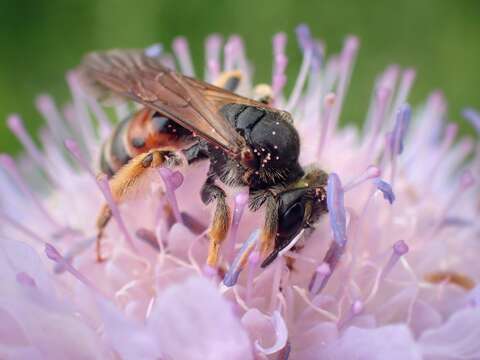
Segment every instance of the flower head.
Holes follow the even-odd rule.
[[[151,174],[141,193],[116,207],[106,179],[96,176],[95,164],[103,142],[115,126],[100,104],[82,91],[75,73],[67,74],[74,102],[60,109],[48,95],[39,96],[37,104],[48,125],[40,134],[42,149],[28,136],[17,114],[7,119],[9,127],[25,147],[26,154],[15,163],[8,155],[0,155],[1,203],[0,288],[0,353],[2,358],[141,359],[353,359],[433,359],[480,359],[480,311],[478,219],[480,209],[477,178],[480,173],[480,147],[471,138],[456,139],[457,126],[446,121],[446,103],[441,93],[434,92],[423,105],[412,108],[406,103],[416,72],[393,65],[378,77],[362,131],[351,125],[339,129],[338,124],[359,45],[356,37],[348,37],[340,54],[327,57],[323,46],[303,24],[296,32],[304,59],[292,91],[287,94],[285,70],[288,62],[285,33],[273,38],[273,74],[271,83],[274,106],[291,112],[301,139],[301,165],[316,164],[329,173],[327,192],[328,215],[321,218],[315,230],[307,229],[272,264],[263,270],[258,248],[261,213],[247,210],[244,189],[229,191],[233,212],[231,232],[222,250],[222,260],[218,269],[205,267],[208,245],[206,233],[212,209],[203,205],[198,194],[207,170],[204,164],[190,166],[179,172],[163,168]],[[214,81],[223,70],[239,69],[244,76],[238,92],[246,96],[255,96],[253,72],[240,37],[234,35],[225,42],[216,34],[206,40],[205,80]],[[173,57],[158,45],[146,49],[150,57],[164,54],[165,63],[190,76],[195,76],[187,41],[180,37],[173,42]],[[105,230],[105,262],[97,262],[94,255],[95,219],[103,201],[109,203],[115,221]],[[131,105],[115,105],[114,123],[129,114]],[[470,108],[463,113],[477,128],[479,115]]]

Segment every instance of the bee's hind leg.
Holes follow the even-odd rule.
[[[174,149],[163,148],[159,149],[153,149],[146,153],[139,154],[118,170],[118,171],[109,181],[110,190],[115,203],[120,203],[126,198],[140,188],[142,182],[142,178],[146,175],[149,169],[156,168],[163,166],[177,166],[181,164],[181,159]],[[98,262],[105,260],[101,253],[101,241],[103,237],[105,229],[109,222],[112,216],[112,212],[108,204],[104,204],[97,219],[96,257]]]
[[[207,265],[214,268],[217,265],[218,261],[220,247],[227,235],[229,230],[231,218],[231,212],[226,201],[226,195],[223,189],[214,184],[214,178],[209,177],[203,186],[201,192],[201,196],[203,204],[208,204],[215,200],[216,202],[215,210],[212,222],[208,233],[210,240],[207,261]]]

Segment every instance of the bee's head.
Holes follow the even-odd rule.
[[[288,248],[292,246],[292,242],[300,233],[303,229],[310,228],[319,218],[322,213],[326,212],[326,201],[324,187],[302,187],[284,191],[277,195],[278,213],[278,219],[277,234],[275,240],[275,247],[271,254],[262,262],[262,267],[268,266],[277,256],[283,249]]]

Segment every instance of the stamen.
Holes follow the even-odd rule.
[[[328,133],[330,130],[329,125],[331,118],[332,110],[336,101],[336,95],[333,93],[329,93],[325,95],[324,102],[324,109],[322,119],[320,138],[317,153],[319,158],[323,151],[327,138]]]
[[[342,320],[338,322],[337,327],[340,331],[342,329],[349,323],[357,316],[362,312],[364,308],[364,304],[359,300],[355,300],[352,304],[348,313]]]
[[[313,285],[317,290],[316,294],[323,290],[337,265],[345,249],[347,241],[346,230],[346,216],[344,204],[344,192],[339,178],[336,173],[330,173],[327,184],[327,205],[329,212],[330,226],[332,230],[334,240],[331,244],[324,258],[323,262],[328,264],[330,271],[325,273],[319,280],[315,280]]]
[[[136,249],[131,236],[126,227],[117,205],[112,196],[109,185],[108,180],[105,174],[101,174],[100,176],[96,177],[88,163],[81,153],[76,142],[72,139],[68,139],[63,143],[67,149],[77,161],[86,172],[90,174],[101,191],[109,207],[112,212],[112,215],[115,220],[129,247],[136,253]]]
[[[383,197],[392,205],[395,200],[395,196],[392,189],[391,185],[383,180],[378,178],[377,178],[373,181],[377,188],[379,190],[383,193]]]
[[[81,136],[82,143],[86,145],[87,156],[90,156],[90,150],[96,148],[96,138],[90,115],[82,97],[83,91],[78,81],[77,74],[73,71],[67,72],[67,82],[70,88],[72,94],[73,102],[74,118],[69,122],[77,129],[78,129]]]
[[[26,227],[22,224],[18,222],[2,212],[0,212],[0,219],[1,219],[19,231],[23,233],[29,237],[33,240],[42,244],[44,244],[45,240],[43,239],[35,232]]]
[[[77,143],[72,139],[65,139],[64,144],[65,148],[69,151],[74,158],[85,171],[89,173],[94,180],[97,180],[95,175],[88,162],[83,156],[79,148]]]
[[[245,302],[247,306],[250,306],[251,304],[253,293],[253,284],[255,276],[255,273],[258,268],[258,266],[260,262],[260,252],[258,251],[253,251],[250,255],[248,261],[247,279],[246,288]]]
[[[442,164],[446,154],[452,145],[457,134],[458,130],[458,125],[454,123],[449,123],[446,128],[443,140],[438,151],[437,150],[437,155],[435,160],[433,160],[433,165],[430,172],[427,172],[427,176],[424,180],[429,183],[435,178],[436,173],[438,169]]]
[[[411,108],[409,104],[403,104],[400,108],[397,114],[396,122],[394,127],[392,140],[391,147],[391,153],[397,155],[395,154],[400,154],[403,152],[404,144],[404,139],[410,123],[411,117]]]
[[[159,57],[163,54],[164,50],[163,45],[160,43],[156,43],[146,48],[144,52],[146,56],[153,58],[155,58]]]
[[[87,250],[96,241],[96,237],[93,237],[78,241],[74,244],[74,245],[69,248],[64,256],[65,261],[69,263],[71,263],[75,257]],[[56,264],[54,268],[54,272],[57,273],[61,273],[65,271],[65,270],[64,266],[60,264]]]
[[[15,135],[24,147],[29,155],[42,170],[46,167],[46,162],[44,157],[40,150],[37,147],[28,133],[25,129],[23,123],[21,119],[18,115],[14,114],[15,115],[10,115],[7,119],[7,126]]]
[[[355,60],[359,44],[357,37],[349,36],[345,41],[344,46],[342,52],[340,56],[340,64],[338,85],[336,90],[337,98],[335,102],[334,108],[332,110],[331,120],[332,124],[330,131],[337,128],[339,118],[343,103],[349,83]]]
[[[96,100],[90,96],[86,98],[88,104],[93,112],[99,124],[99,131],[101,140],[106,139],[112,132],[112,126],[110,121],[107,115]],[[62,137],[62,140],[66,137]]]
[[[377,166],[371,165],[367,167],[367,168],[361,175],[347,183],[343,188],[344,193],[345,192],[349,191],[363,183],[369,180],[377,178],[381,175],[381,171],[380,170]]]
[[[220,66],[220,54],[222,42],[222,37],[217,34],[213,34],[207,38],[205,46],[206,50],[206,61],[208,74],[207,79],[209,82],[213,81],[219,77],[221,69]]]
[[[391,170],[390,180],[393,186],[396,173],[397,156],[403,152],[404,144],[404,139],[410,123],[411,117],[411,109],[409,104],[402,105],[397,113],[397,117],[390,141]]]
[[[305,32],[303,31],[303,27],[297,27],[297,35],[298,41],[302,44],[303,52],[303,60],[301,66],[300,71],[295,83],[294,88],[289,98],[285,109],[290,112],[294,109],[300,99],[301,93],[304,87],[307,76],[311,65],[313,53],[313,47],[311,43],[305,36]]]
[[[391,90],[384,87],[380,87],[376,93],[375,102],[371,123],[371,126],[368,132],[369,136],[369,140],[367,141],[368,145],[366,148],[367,153],[367,157],[370,161],[375,155],[376,145],[384,119],[385,121],[385,115],[387,107],[391,94]]]
[[[101,190],[107,203],[118,226],[121,233],[123,234],[128,246],[129,246],[132,251],[136,252],[136,248],[133,241],[132,237],[127,229],[116,202],[113,198],[109,184],[108,177],[104,174],[100,174],[102,175],[98,176],[97,183]]]
[[[277,295],[279,292],[280,287],[283,273],[283,270],[285,265],[284,258],[280,257],[273,266],[273,273],[274,271],[272,282],[272,289],[270,298],[270,302],[269,311],[272,312],[277,308]]]
[[[48,127],[54,136],[56,140],[60,143],[67,137],[68,131],[62,118],[56,106],[54,100],[50,96],[46,95],[41,95],[37,97],[36,104],[38,110],[46,120]]]
[[[224,71],[230,71],[234,69],[235,67],[235,63],[238,57],[239,49],[240,44],[238,43],[237,39],[238,38],[233,36],[229,38],[224,47]]]
[[[16,281],[21,284],[28,287],[37,287],[35,280],[26,273],[24,272],[20,272],[16,274]]]
[[[325,262],[322,262],[316,269],[316,270],[310,282],[309,287],[310,294],[314,295],[318,293],[325,278],[331,274],[331,270],[329,265]]]
[[[172,172],[174,171],[164,167],[159,168],[159,172],[164,182],[165,186],[165,194],[168,200],[173,212],[175,219],[178,223],[183,223],[182,217],[178,207],[178,203],[176,198],[175,191],[182,185],[183,181],[183,175],[178,171]]]
[[[225,253],[226,259],[230,262],[233,260],[235,247],[237,240],[238,230],[239,226],[245,207],[248,202],[248,193],[242,192],[236,195],[234,199],[234,207],[232,223],[230,230],[230,235],[226,244],[225,245]]]
[[[135,233],[136,237],[151,246],[154,250],[159,251],[160,251],[159,241],[156,236],[155,232],[152,231],[145,228],[139,228]]]
[[[398,89],[396,98],[394,103],[392,107],[391,122],[396,115],[395,113],[402,105],[406,103],[408,95],[410,92],[412,86],[415,79],[416,73],[414,69],[407,69],[403,72],[401,82]]]
[[[180,68],[182,73],[188,76],[195,77],[195,73],[193,67],[189,49],[187,40],[183,37],[178,37],[174,39],[172,47],[177,58],[179,62]]]
[[[408,245],[402,240],[398,240],[393,246],[393,251],[387,263],[380,273],[380,281],[383,281],[392,269],[397,263],[401,257],[408,253],[409,249]]]
[[[45,253],[48,258],[53,261],[59,266],[63,268],[86,286],[97,293],[103,295],[102,291],[99,289],[89,280],[81,273],[68,262],[58,251],[52,244],[46,243],[45,246]]]
[[[393,251],[388,261],[381,271],[377,272],[372,288],[369,294],[363,303],[368,304],[374,298],[377,293],[380,286],[384,280],[396,264],[397,264],[401,257],[408,253],[409,249],[408,245],[402,240],[398,240],[393,246]]]
[[[243,244],[241,248],[237,254],[233,262],[225,276],[223,280],[224,285],[228,287],[234,286],[236,283],[240,274],[248,260],[250,254],[254,249],[259,239],[260,234],[260,230],[257,228]]]
[[[273,96],[275,100],[280,96],[284,87],[286,83],[287,79],[285,72],[288,61],[285,50],[286,45],[287,41],[287,37],[285,33],[279,33],[274,36],[273,41],[274,68],[273,72],[272,83]]]
[[[467,108],[462,111],[462,113],[463,117],[467,119],[473,125],[476,130],[479,135],[480,133],[480,113],[475,110],[476,109],[471,108]]]
[[[344,191],[340,179],[336,173],[330,173],[327,184],[327,205],[329,212],[329,216],[331,228],[332,229],[335,242],[341,247],[345,246],[347,241],[346,230],[346,215],[344,205]]]
[[[5,154],[0,154],[0,163],[6,171],[13,179],[23,193],[28,197],[29,197],[35,206],[39,211],[52,226],[56,228],[61,228],[61,226],[52,218],[50,214],[44,206],[41,201],[36,195],[30,188],[23,179],[16,166],[15,163],[11,157]]]

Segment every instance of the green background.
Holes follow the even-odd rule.
[[[394,62],[404,66],[411,66],[417,69],[417,80],[410,100],[414,105],[420,103],[432,89],[443,89],[449,101],[449,119],[460,122],[463,133],[474,131],[461,117],[460,112],[465,105],[480,108],[480,1],[403,0],[391,1],[370,0],[366,1],[280,1],[213,1],[159,0],[140,1],[86,0],[80,1],[58,0],[42,1],[0,0],[0,118],[4,119],[9,113],[18,112],[23,116],[29,129],[35,131],[43,122],[33,106],[35,96],[43,92],[51,93],[61,104],[69,100],[64,77],[65,72],[77,64],[85,52],[95,49],[118,47],[142,47],[158,42],[169,44],[175,35],[185,35],[189,38],[197,69],[201,66],[204,37],[214,31],[226,35],[237,33],[245,38],[249,58],[256,64],[256,80],[267,81],[271,75],[271,36],[278,31],[286,31],[289,36],[289,64],[290,86],[301,60],[299,51],[294,39],[294,29],[300,23],[307,23],[315,36],[327,41],[328,53],[337,52],[348,33],[360,36],[361,46],[342,120],[361,122],[366,111],[375,75]],[[0,151],[17,152],[21,147],[2,121],[0,125]]]

